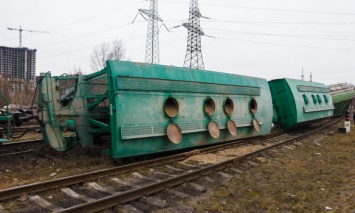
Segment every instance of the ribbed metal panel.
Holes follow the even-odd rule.
[[[323,93],[328,93],[331,91],[328,88],[322,87],[307,86],[303,85],[298,85],[297,87],[299,92],[308,92]]]
[[[122,139],[129,139],[142,138],[160,136],[166,136],[166,128],[169,124],[153,124],[151,125],[145,125],[123,126],[121,128],[121,135]],[[197,132],[208,131],[207,127],[209,121],[196,121],[198,122],[182,123],[176,123],[180,128],[183,134]],[[242,118],[232,119],[232,121],[239,127],[245,127],[252,126],[252,118],[248,117],[240,117]],[[227,129],[227,123],[229,119],[221,119],[219,120],[214,120],[217,124],[220,129]],[[263,123],[263,118],[258,116],[257,119],[260,125],[264,124]]]
[[[331,106],[304,106],[304,112],[306,113],[313,112],[324,111],[328,110],[332,110],[334,109],[333,105],[329,105]]]
[[[216,84],[202,83],[183,81],[177,81],[154,79],[147,79],[127,77],[117,77],[117,86],[118,90],[158,91],[165,92],[180,92],[195,93],[218,94],[228,94],[239,95],[260,96],[260,87],[249,87],[230,85]]]
[[[344,92],[343,92],[335,94],[331,94],[331,95],[333,102],[333,103],[337,103],[348,100],[355,98],[355,91],[346,91]]]

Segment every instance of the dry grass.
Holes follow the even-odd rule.
[[[299,146],[295,150],[288,149],[278,152],[273,152],[272,157],[263,162],[259,166],[247,170],[237,178],[232,179],[228,186],[216,186],[213,190],[213,195],[206,201],[197,202],[194,207],[197,212],[306,212],[323,212],[327,207],[331,208],[332,212],[355,212],[355,170],[354,166],[355,158],[355,127],[352,123],[352,132],[347,134],[341,133],[336,133],[332,135],[324,135],[315,141],[310,141]],[[336,132],[337,128],[331,129]]]

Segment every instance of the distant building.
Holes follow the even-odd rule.
[[[1,75],[9,80],[14,81],[12,80],[21,81],[26,81],[35,82],[36,57],[36,49],[21,48],[15,48],[0,46],[0,75]]]

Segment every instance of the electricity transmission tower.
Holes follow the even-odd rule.
[[[28,32],[34,33],[32,32],[39,33],[48,33],[50,32],[42,31],[26,30],[22,29],[20,25],[20,28],[19,29],[13,28],[7,28],[8,30],[12,30],[19,31],[19,57],[18,76],[16,77],[21,78],[22,74],[22,69],[23,71],[22,66],[22,33],[23,31]]]
[[[159,32],[161,25],[159,28],[159,21],[163,23],[163,21],[159,15],[158,12],[158,0],[150,0],[150,9],[139,9],[139,14],[143,16],[144,19],[148,21],[147,39],[146,44],[146,50],[145,61],[146,63],[159,64]],[[135,18],[132,23],[133,23],[138,15],[138,13]],[[167,27],[163,24],[168,31]],[[147,15],[148,19],[145,17]]]
[[[184,63],[184,67],[194,69],[204,69],[204,65],[201,48],[201,36],[205,35],[203,31],[200,26],[200,18],[203,17],[199,11],[198,0],[191,0],[190,4],[189,13],[189,19],[188,23],[184,23],[181,25],[188,29],[187,51],[186,54]]]

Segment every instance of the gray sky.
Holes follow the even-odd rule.
[[[202,37],[202,52],[206,70],[212,70],[271,79],[286,77],[300,79],[303,67],[306,81],[312,71],[314,81],[330,84],[341,82],[355,82],[355,1],[351,0],[242,0],[199,0],[201,14],[211,19],[201,19],[201,25],[206,35],[214,37]],[[149,9],[149,1],[139,0],[63,0],[59,1],[49,0],[0,0],[1,9],[0,18],[0,46],[18,47],[19,41],[19,32],[7,30],[8,27],[17,28],[21,25],[24,30],[50,31],[51,34],[23,32],[23,46],[37,50],[37,73],[50,71],[56,75],[72,72],[74,66],[81,67],[86,74],[92,72],[89,59],[95,45],[105,42],[110,42],[117,38],[122,40],[127,50],[127,56],[131,61],[144,62],[146,40],[147,22],[139,15],[134,24],[130,24],[140,8]],[[181,26],[168,32],[162,27],[160,35],[160,63],[166,65],[182,66],[185,58],[187,37],[187,30]],[[169,29],[188,20],[189,0],[160,0],[159,5],[159,13]]]

